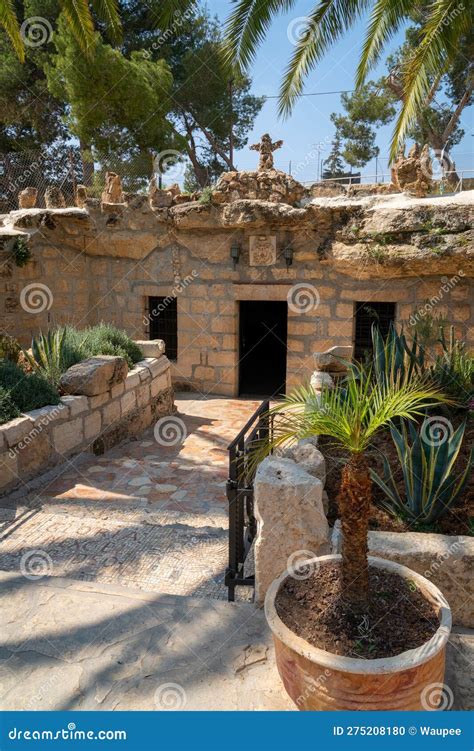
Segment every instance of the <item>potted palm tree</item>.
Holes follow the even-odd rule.
[[[427,579],[399,564],[368,556],[368,525],[371,496],[371,479],[366,453],[375,433],[399,418],[414,420],[430,406],[447,400],[433,384],[421,377],[389,374],[383,379],[374,378],[369,370],[352,366],[342,386],[317,395],[309,388],[299,388],[273,410],[275,414],[272,448],[315,435],[328,436],[347,452],[348,458],[343,468],[338,503],[343,539],[342,554],[310,559],[306,563],[307,577],[295,577],[287,571],[273,582],[266,595],[265,613],[274,638],[278,670],[288,693],[300,709],[404,709],[416,710],[436,703],[444,675],[445,649],[451,626],[450,609],[441,592]]]

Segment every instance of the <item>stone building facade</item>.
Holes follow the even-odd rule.
[[[260,199],[258,185],[251,198],[243,198],[234,185],[240,175],[227,175],[208,203],[181,200],[157,209],[146,196],[126,196],[122,204],[101,204],[89,198],[83,208],[47,209],[23,209],[2,217],[0,229],[0,328],[28,345],[32,335],[55,324],[72,322],[80,327],[106,320],[126,329],[134,339],[168,338],[174,383],[200,392],[230,395],[267,393],[279,378],[284,391],[308,379],[313,369],[312,353],[337,345],[357,345],[357,312],[363,306],[375,315],[383,303],[395,321],[408,321],[425,309],[445,315],[472,347],[474,342],[473,275],[473,239],[474,191],[436,198],[415,199],[403,195],[305,198],[293,180],[274,171],[275,188]],[[25,267],[17,268],[11,254],[16,239],[26,237],[33,257]]]

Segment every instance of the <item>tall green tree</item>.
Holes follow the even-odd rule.
[[[398,106],[403,103],[404,93],[400,73],[407,59],[414,54],[417,37],[417,27],[408,27],[404,44],[387,59],[387,75],[363,85],[352,94],[343,94],[340,99],[345,114],[333,113],[330,118],[336,127],[336,136],[343,143],[342,156],[349,165],[360,168],[380,153],[376,142],[378,128],[395,120]],[[465,98],[466,71],[460,66],[465,54],[469,54],[469,46],[473,46],[474,32],[463,40],[455,66],[442,76],[432,80],[430,93],[407,132],[407,136],[421,144],[429,144],[440,159],[443,169],[454,170],[449,157],[449,150],[460,141],[464,133],[459,121],[463,109],[471,103],[472,96]]]
[[[208,184],[224,170],[235,168],[231,156],[231,131],[234,149],[242,148],[247,141],[247,136],[263,103],[263,99],[250,94],[250,80],[247,76],[233,72],[225,61],[222,48],[222,34],[218,23],[204,11],[175,12],[172,23],[168,30],[155,27],[162,5],[161,0],[150,0],[145,7],[143,3],[132,0],[124,12],[124,47],[127,54],[136,49],[144,50],[153,61],[161,57],[167,61],[173,74],[172,99],[170,116],[177,133],[183,137],[184,153],[189,159],[194,173],[193,177],[188,173],[187,188],[201,188]]]
[[[80,48],[68,25],[61,18],[54,38],[56,53],[45,67],[50,90],[59,98],[67,103],[67,123],[70,133],[77,137],[86,150],[93,146],[101,156],[113,153],[115,159],[126,161],[142,152],[149,155],[148,171],[150,175],[153,155],[163,149],[176,147],[176,134],[167,117],[171,107],[171,93],[173,78],[169,65],[163,60],[151,61],[144,51],[133,51],[128,58],[121,51],[110,46],[96,32],[89,56],[81,54]]]

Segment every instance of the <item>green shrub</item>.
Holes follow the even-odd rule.
[[[212,203],[212,198],[213,192],[211,187],[210,186],[206,186],[202,191],[201,195],[199,198],[199,203],[203,205],[208,205]]]
[[[0,386],[0,424],[5,423],[19,416],[20,416],[20,411],[14,402],[8,390]]]
[[[46,405],[59,404],[59,396],[57,391],[44,377],[37,373],[27,374],[18,366],[14,362],[5,361],[0,362],[0,387],[8,391],[12,400],[18,409],[22,412],[42,407]]]
[[[421,524],[431,524],[437,521],[450,507],[463,490],[471,472],[474,456],[474,447],[471,451],[467,465],[462,473],[456,473],[453,469],[462,444],[466,423],[461,424],[452,434],[450,423],[441,418],[433,417],[424,422],[419,433],[413,425],[409,423],[411,445],[408,437],[406,425],[402,422],[401,432],[392,425],[391,433],[397,452],[404,479],[404,498],[400,494],[392,470],[386,457],[383,457],[384,467],[384,475],[383,479],[372,469],[371,476],[373,480],[385,494],[387,500],[380,504],[390,512]]]
[[[16,339],[8,335],[0,335],[0,359],[6,359],[16,363],[18,359],[21,349],[20,345]]]
[[[112,355],[124,357],[127,361],[130,368],[133,368],[134,364],[143,359],[143,355],[140,349],[125,332],[109,324],[101,323],[80,333],[83,337],[80,348],[87,358],[98,355]]]
[[[19,237],[14,241],[11,253],[16,266],[21,267],[25,266],[32,258],[32,254],[29,247],[26,238]]]
[[[418,345],[416,332],[411,343],[408,343],[402,329],[400,334],[392,323],[388,333],[384,340],[377,325],[372,324],[373,362],[374,372],[378,383],[382,385],[387,379],[394,378],[409,379],[415,375],[422,375],[425,371],[425,354],[423,348]]]

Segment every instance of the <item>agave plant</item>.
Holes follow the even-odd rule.
[[[442,388],[465,405],[470,401],[474,392],[474,357],[466,351],[466,344],[456,339],[454,326],[451,326],[448,338],[441,326],[439,342],[443,350],[442,354],[437,356],[431,370],[434,379],[440,384]]]
[[[387,459],[383,456],[384,472],[384,480],[372,469],[371,478],[385,494],[387,501],[381,501],[381,505],[392,514],[397,513],[411,520],[426,524],[434,523],[447,511],[461,493],[469,477],[474,458],[474,448],[471,449],[470,456],[464,471],[458,476],[452,471],[460,450],[465,432],[466,422],[460,425],[454,433],[444,430],[440,439],[428,436],[423,428],[419,431],[410,423],[408,427],[411,441],[410,445],[406,424],[402,422],[401,431],[391,425],[391,433],[402,469],[404,482],[404,497],[400,495],[392,470]]]
[[[373,356],[374,372],[378,381],[383,382],[390,375],[411,378],[414,374],[423,375],[425,367],[425,356],[424,349],[418,343],[418,338],[416,332],[410,345],[402,331],[399,334],[393,322],[385,339],[383,337],[377,325],[373,323],[372,330]]]
[[[66,328],[50,331],[45,335],[41,332],[38,337],[32,339],[31,352],[23,351],[24,356],[33,370],[41,372],[51,383],[57,384],[64,369],[65,337],[66,333]]]
[[[352,606],[360,608],[367,602],[369,588],[367,550],[367,538],[372,482],[366,456],[369,445],[378,431],[389,426],[395,418],[413,419],[423,414],[427,407],[447,400],[438,388],[424,378],[415,375],[411,379],[392,376],[380,381],[374,378],[371,370],[356,366],[350,370],[343,386],[333,389],[325,389],[317,396],[311,388],[301,387],[285,398],[272,412],[278,414],[278,419],[274,421],[271,449],[296,440],[316,435],[327,435],[348,452],[349,458],[343,469],[338,503],[343,535],[342,558],[342,584],[343,596]]]

